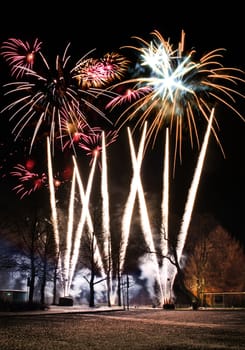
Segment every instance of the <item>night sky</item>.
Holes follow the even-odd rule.
[[[0,42],[12,37],[24,40],[32,40],[38,37],[44,44],[45,50],[56,54],[64,50],[69,41],[71,45],[71,52],[79,58],[87,52],[95,48],[99,50],[109,51],[133,43],[131,36],[138,36],[149,40],[151,31],[158,30],[165,39],[169,38],[172,43],[176,44],[180,39],[181,30],[185,30],[186,36],[185,45],[187,49],[195,48],[201,55],[214,49],[222,47],[226,49],[222,63],[227,66],[240,68],[244,70],[245,48],[244,4],[240,1],[234,1],[213,7],[214,1],[196,2],[194,6],[184,2],[167,2],[151,1],[147,3],[139,2],[116,2],[112,3],[100,2],[99,5],[95,2],[70,1],[66,4],[50,2],[21,2],[17,5],[10,1],[1,9],[0,32]],[[200,213],[210,212],[230,232],[245,243],[245,132],[245,124],[237,115],[221,106],[218,107],[219,120],[219,137],[222,143],[226,157],[224,160],[218,146],[212,141],[209,149],[199,190],[196,210]],[[149,178],[153,183],[159,157],[155,153],[152,159],[152,167],[149,173]],[[178,175],[178,181],[177,191],[181,192],[183,176]],[[5,66],[1,63],[0,70],[0,77],[6,78]],[[244,114],[244,102],[239,100],[239,111]],[[2,120],[1,136],[5,125],[6,121]],[[9,143],[13,142],[9,136]],[[184,168],[183,172],[189,172]]]

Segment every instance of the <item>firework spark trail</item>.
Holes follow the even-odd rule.
[[[75,269],[78,257],[80,244],[79,235],[82,236],[82,230],[86,219],[90,236],[92,237],[93,227],[92,221],[88,209],[89,198],[96,161],[96,157],[95,156],[87,191],[88,193],[84,194],[82,183],[76,162],[73,156],[74,164],[74,171],[72,181],[70,197],[66,241],[66,247],[63,261],[59,253],[60,249],[60,238],[58,221],[53,174],[52,167],[52,161],[49,138],[47,138],[48,169],[48,170],[49,185],[50,195],[50,199],[52,215],[52,222],[54,231],[57,254],[59,254],[58,264],[60,269],[64,269],[62,276],[62,281],[64,284],[65,295],[69,295],[69,292]],[[76,180],[77,180],[79,187],[81,199],[83,206],[79,224],[76,233],[75,241],[73,243],[74,214],[75,188]],[[100,267],[102,275],[105,275],[101,258],[96,240],[95,240],[95,259]],[[71,256],[71,252],[73,252],[72,259]]]
[[[196,197],[197,192],[203,166],[206,154],[209,139],[212,128],[212,124],[214,117],[214,109],[212,109],[210,116],[209,121],[205,135],[202,145],[194,175],[189,191],[186,203],[181,225],[180,230],[178,236],[178,240],[176,248],[177,261],[180,265],[182,255],[186,240],[189,226]],[[171,287],[173,287],[174,280],[177,273],[177,269],[171,268],[172,275],[170,279]]]
[[[89,202],[92,186],[97,158],[97,156],[95,155],[91,169],[89,176],[87,187],[84,199],[82,203],[82,210],[77,229],[75,234],[73,250],[71,260],[69,278],[68,285],[68,289],[69,291],[71,285],[78,259],[79,255],[79,252],[81,241],[84,225],[86,221],[89,210]],[[76,169],[77,172],[77,166],[75,169]]]
[[[73,160],[74,168],[76,175],[76,179],[78,184],[81,201],[81,203],[83,203],[85,199],[85,195],[83,186],[80,174],[76,160],[74,156],[73,155]],[[94,230],[92,220],[89,212],[88,210],[87,216],[86,218],[89,231],[92,233]]]
[[[120,245],[120,255],[119,253],[120,261],[120,271],[122,271],[124,266],[125,260],[126,251],[128,243],[130,229],[132,217],[135,201],[137,191],[138,181],[138,177],[136,173],[136,169],[134,169],[134,173],[130,186],[130,190],[126,204],[124,210],[122,221],[122,229],[121,233],[122,235]],[[137,171],[141,170],[140,169],[143,157],[144,146],[144,142],[146,133],[146,126],[145,124],[141,138],[138,151],[137,160]]]
[[[134,172],[134,176],[136,184],[136,189],[138,193],[141,224],[142,231],[144,235],[145,241],[148,247],[150,252],[151,252],[149,260],[152,262],[155,269],[155,276],[158,283],[160,289],[161,299],[163,299],[163,294],[160,274],[158,261],[155,252],[155,247],[151,230],[148,213],[145,201],[144,193],[140,177],[140,167],[136,158],[135,151],[131,133],[129,128],[128,130],[129,142],[130,146],[131,156]],[[145,127],[143,131],[144,135],[146,134],[147,123],[145,123]],[[142,139],[145,140],[145,138]]]
[[[112,291],[111,288],[112,271],[111,252],[110,228],[110,223],[109,202],[108,187],[107,164],[106,151],[105,134],[103,130],[102,135],[102,165],[101,184],[102,206],[102,230],[104,237],[104,251],[106,266],[105,270],[108,276],[108,288],[109,294],[110,296]]]
[[[121,227],[121,239],[120,243],[119,262],[119,267],[120,273],[123,271],[128,243],[133,211],[137,192],[137,188],[139,180],[136,174],[136,169],[134,169],[134,173],[131,181],[129,195],[126,204],[125,204]],[[144,141],[145,141],[147,122],[144,127],[139,146],[138,150],[137,161],[137,171],[140,171],[140,169],[143,157],[144,149]],[[113,295],[113,300],[117,299],[116,298],[116,287]],[[127,135],[130,135],[129,131]]]
[[[48,171],[48,176],[50,195],[50,200],[51,208],[52,222],[54,231],[54,235],[56,246],[56,252],[59,253],[60,245],[60,239],[59,230],[58,219],[56,203],[55,194],[54,181],[52,164],[52,160],[49,137],[47,137],[47,151]]]
[[[189,191],[184,213],[180,230],[178,238],[179,237],[176,249],[177,257],[179,264],[181,258],[186,239],[188,229],[195,201],[202,170],[206,154],[210,133],[212,129],[212,122],[214,118],[214,109],[212,109],[204,139],[201,150],[199,156],[197,166],[194,175],[192,183]]]
[[[75,192],[75,188],[76,174],[74,169],[73,174],[71,188],[69,205],[67,229],[66,240],[66,244],[64,256],[64,271],[65,291],[65,296],[69,295],[68,284],[69,279],[70,263],[70,259],[72,248],[73,227],[74,221],[74,206]]]
[[[109,248],[110,244],[109,240],[110,236],[110,230],[109,209],[109,199],[108,192],[107,171],[106,151],[105,140],[105,135],[103,131],[102,134],[102,169],[101,184],[102,206],[102,229],[104,237],[104,250],[106,258],[107,260],[109,257],[109,253],[110,255]],[[106,269],[110,268],[109,267],[107,263]]]
[[[94,229],[93,224],[89,211],[87,213],[86,222],[88,226],[88,233],[91,240],[94,239],[95,247],[94,252],[94,256],[95,260],[100,268],[103,276],[105,275],[105,271],[104,270],[101,256],[97,242],[96,236],[94,236]],[[76,171],[76,178],[78,185],[81,201],[81,203],[83,203],[85,199],[85,195],[82,182],[78,168],[74,155],[73,157],[74,167]]]
[[[168,230],[169,208],[169,131],[167,127],[165,133],[166,137],[165,142],[164,167],[163,176],[163,187],[162,196],[161,211],[162,215],[161,230],[161,240],[160,244],[162,259],[162,265],[161,270],[163,294],[165,298],[169,297],[168,285],[167,281],[169,260],[165,258],[168,254]]]

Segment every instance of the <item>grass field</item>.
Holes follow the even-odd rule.
[[[50,314],[43,312],[38,314],[22,315],[0,316],[0,350],[6,350],[109,350],[143,349],[152,350],[200,349],[205,350],[213,349],[232,350],[245,349],[245,310],[174,310],[152,309],[129,309],[131,310],[114,311],[108,312],[104,311],[93,313],[84,313]]]

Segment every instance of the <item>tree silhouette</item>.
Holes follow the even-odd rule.
[[[239,242],[234,239],[222,226],[218,225],[206,236],[204,234],[198,239],[192,253],[188,256],[185,267],[183,269],[185,283],[192,292],[194,293],[203,304],[203,298],[204,292],[240,292],[244,290],[245,284],[245,255]]]

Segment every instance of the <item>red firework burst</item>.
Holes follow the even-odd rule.
[[[47,181],[47,177],[45,173],[40,174],[29,171],[26,166],[20,165],[22,164],[17,164],[14,168],[15,170],[10,173],[13,176],[17,177],[20,183],[12,189],[14,190],[19,194],[21,199],[40,189],[42,187],[46,185]]]
[[[36,55],[41,49],[42,43],[39,39],[35,39],[34,43],[32,44],[27,41],[23,41],[19,39],[11,38],[3,42],[0,49],[1,51],[0,53],[9,65],[11,69],[11,75],[18,77],[22,77],[29,69],[33,69],[34,64]]]
[[[102,135],[103,131],[102,129],[98,127],[93,127],[95,128],[89,128],[86,134],[85,132],[78,145],[81,148],[86,151],[87,156],[92,156],[92,158],[100,153],[102,149]],[[105,145],[106,147],[113,143],[117,140],[118,134],[117,130],[112,130],[105,132]]]

